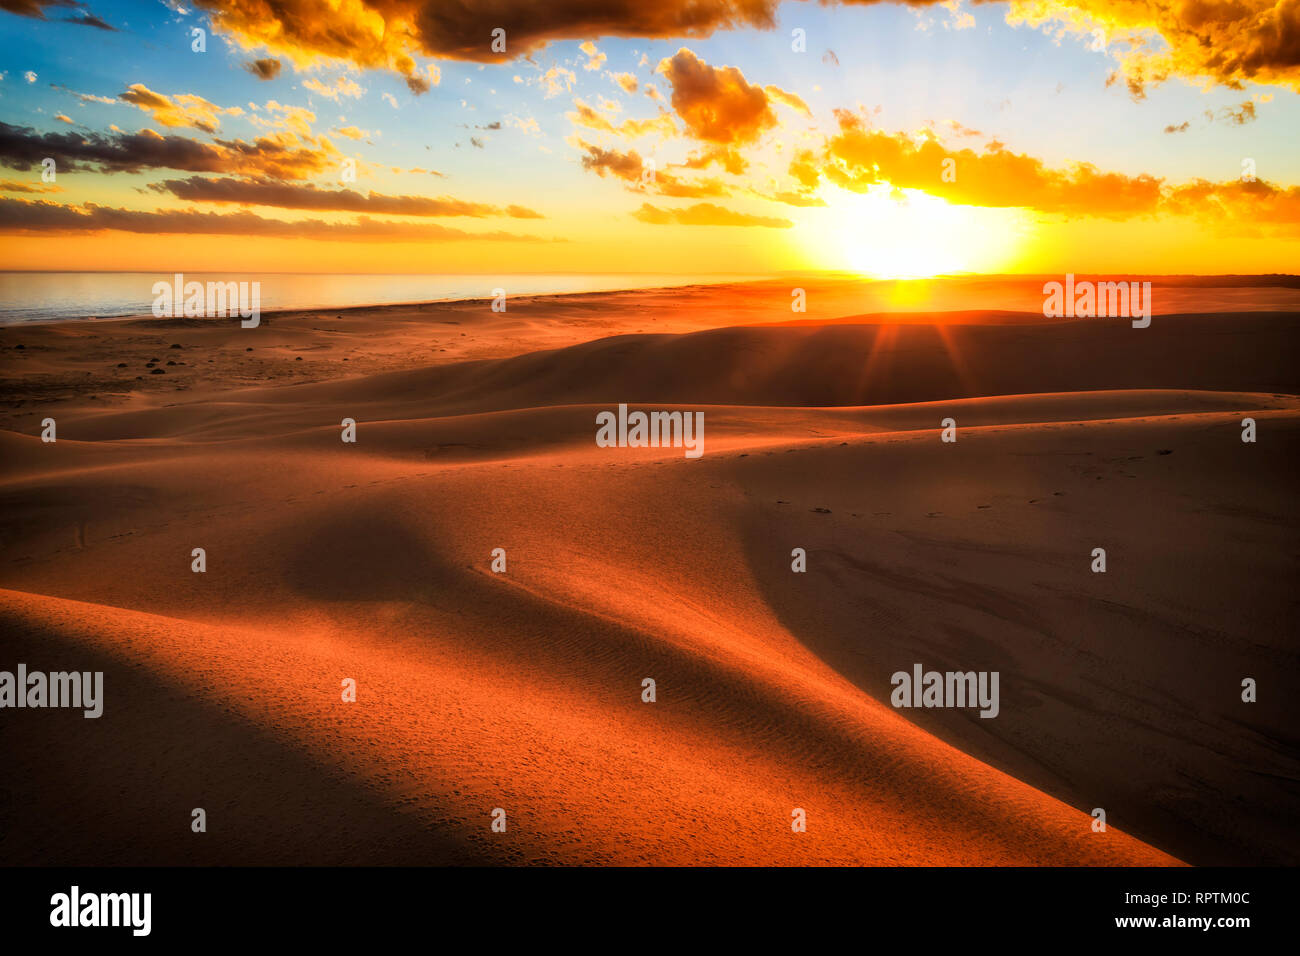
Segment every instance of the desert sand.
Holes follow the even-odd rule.
[[[942,289],[903,316],[865,309],[852,281],[808,281],[809,314],[791,316],[789,282],[512,300],[504,315],[476,302],[269,315],[252,331],[234,321],[130,319],[2,328],[0,668],[104,671],[105,716],[48,710],[1,711],[0,857],[24,864],[359,864],[363,863],[1133,865],[1300,863],[1294,702],[1300,681],[1294,635],[1300,390],[1296,288],[1181,287],[1147,330],[1112,319],[1043,320],[1023,287],[1000,289],[1002,307],[960,309]],[[1001,672],[1001,714],[989,721],[968,710],[891,708],[889,674],[912,667]],[[618,404],[705,412],[705,452],[595,447],[595,415]],[[1090,572],[1092,548],[1107,549],[1108,573]],[[1258,680],[1259,702],[1241,702],[1242,678]],[[207,810],[208,833],[190,832],[194,807]],[[357,443],[340,442],[341,419],[357,421]],[[1244,416],[1257,420],[1258,442],[1240,441]],[[956,419],[959,441],[940,442],[943,418]],[[340,701],[342,679],[357,680],[357,703]],[[43,418],[57,420],[57,443],[40,441]],[[807,549],[808,572],[791,573],[795,547]],[[507,832],[490,831],[492,809],[507,810]],[[807,833],[791,832],[792,809],[807,811]],[[206,549],[207,572],[190,571],[193,548]],[[507,572],[492,573],[494,548],[506,549]],[[645,677],[656,680],[657,701],[641,702]],[[1091,829],[1096,807],[1106,809],[1107,832]]]

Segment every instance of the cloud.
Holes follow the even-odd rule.
[[[1171,4],[1162,0],[1011,0],[1006,19],[1013,25],[1025,24],[1050,30],[1059,35],[1070,33],[1091,38],[1098,28],[1119,61],[1119,72],[1134,96],[1142,96],[1146,87],[1176,76],[1239,88],[1244,82],[1275,83],[1300,91],[1300,2],[1293,0],[1187,0]]]
[[[636,78],[632,73],[623,72],[621,73],[613,73],[607,74],[627,93],[632,94],[638,92],[638,82]]]
[[[239,140],[219,140],[211,144],[176,135],[163,135],[147,129],[136,133],[38,133],[33,129],[0,122],[0,164],[23,171],[39,166],[44,157],[55,157],[61,170],[133,173],[153,168],[263,176],[276,179],[303,179],[330,170],[338,154],[335,150],[303,147],[289,134],[260,138],[252,143]]]
[[[414,55],[492,63],[526,56],[551,41],[608,36],[637,37],[703,37],[720,28],[746,27],[774,28],[776,0],[604,0],[553,0],[544,4],[529,0],[465,0],[453,4],[435,0],[390,0],[342,3],[319,0],[196,0],[196,5],[212,14],[214,28],[247,48],[266,47],[305,63],[324,58],[350,61],[358,65],[412,72]],[[491,27],[500,24],[507,32],[507,54],[491,51]]]
[[[764,87],[764,92],[773,100],[784,104],[811,118],[811,111],[807,104],[798,96],[771,85]]]
[[[1190,121],[1184,121],[1183,123],[1176,125],[1171,124],[1164,127],[1163,132],[1167,134],[1180,133],[1185,132],[1189,129]]]
[[[0,9],[19,15],[42,20],[46,19],[44,11],[46,7],[72,8],[80,5],[72,0],[0,0]]]
[[[407,76],[418,73],[415,56],[493,63],[530,55],[549,42],[607,36],[665,39],[703,38],[723,29],[776,29],[778,0],[554,0],[545,4],[530,0],[375,0],[343,2],[328,0],[196,0],[196,5],[210,13],[215,30],[247,49],[268,49],[304,67],[329,62],[347,62],[360,67],[390,69]],[[1058,35],[1072,34],[1091,43],[1094,29],[1102,29],[1128,87],[1140,94],[1145,86],[1178,76],[1238,87],[1247,80],[1300,87],[1300,1],[1289,0],[1010,0],[1005,17],[1010,24],[1044,28]],[[46,5],[72,6],[65,0],[0,0],[0,8],[40,18]],[[969,27],[973,19],[950,0],[943,0],[951,30]],[[507,53],[492,51],[490,28],[496,23],[507,29]],[[939,0],[907,0],[910,8],[933,7]],[[847,5],[867,5],[885,0],[838,0]]]
[[[594,43],[587,39],[580,44],[580,50],[588,57],[588,61],[584,66],[584,70],[593,71],[600,69],[606,61],[607,57],[603,52],[599,52]]]
[[[415,241],[542,241],[536,237],[499,231],[476,233],[435,224],[373,220],[363,216],[353,222],[337,223],[311,219],[294,222],[264,218],[247,211],[226,214],[191,211],[141,211],[97,205],[71,206],[40,200],[32,201],[13,198],[0,198],[0,233],[82,233],[108,230],[161,235],[193,234],[329,240]]]
[[[282,68],[281,62],[274,58],[259,58],[245,63],[245,68],[259,79],[266,81],[272,80],[278,77]]]
[[[307,108],[282,104],[275,100],[268,100],[261,108],[262,116],[256,111],[248,117],[251,123],[261,128],[274,131],[287,131],[306,140],[312,140],[312,126],[317,120],[316,114]]]
[[[664,209],[645,202],[640,208],[632,213],[633,217],[643,222],[658,225],[674,224],[700,226],[755,226],[777,228],[790,228],[794,223],[785,219],[750,215],[729,210],[711,203],[699,203],[683,209]]]
[[[189,127],[213,134],[219,128],[221,115],[242,116],[245,112],[239,107],[222,108],[197,95],[179,94],[170,97],[151,90],[138,82],[119,95],[120,99],[137,107],[148,114],[158,124],[168,128]]]
[[[579,141],[579,146],[586,152],[581,161],[584,169],[593,170],[603,178],[607,176],[623,181],[630,189],[652,191],[661,195],[678,198],[698,198],[719,197],[730,195],[726,185],[716,178],[693,182],[680,180],[668,167],[650,174],[648,165],[635,150],[624,152],[600,147]]]
[[[79,25],[88,26],[116,33],[116,29],[89,11],[84,4],[75,0],[0,0],[0,9],[18,15],[41,20],[48,20],[44,10],[49,7],[80,10],[77,16],[69,18],[63,18],[59,21]]]
[[[1034,157],[1010,152],[994,141],[981,152],[945,148],[928,130],[921,134],[890,133],[868,128],[862,115],[840,110],[835,112],[841,129],[826,143],[819,175],[845,189],[861,192],[884,182],[896,187],[918,189],[956,204],[997,207],[1028,207],[1042,212],[1120,218],[1154,212],[1159,202],[1161,180],[1148,175],[1134,176],[1103,172],[1083,162],[1067,170],[1052,169]],[[806,184],[808,180],[807,157],[800,154],[795,162],[803,165],[790,172]]]
[[[575,98],[574,102],[575,110],[565,115],[575,126],[584,127],[598,132],[606,132],[628,140],[633,140],[651,134],[657,134],[666,138],[676,135],[678,130],[670,115],[663,113],[649,119],[626,119],[615,125],[609,116],[596,110],[580,98]]]
[[[75,122],[69,117],[65,114],[57,114],[54,119],[71,125],[75,125]]]
[[[332,84],[327,84],[313,78],[309,78],[303,81],[303,87],[320,95],[337,102],[343,97],[359,98],[364,93],[364,89],[349,77],[345,75],[339,75]]]
[[[1245,101],[1236,107],[1225,107],[1217,114],[1217,118],[1239,126],[1252,122],[1257,118],[1255,103],[1251,101]]]
[[[91,27],[110,32],[117,32],[116,28],[112,26],[97,16],[86,10],[77,17],[64,19],[64,22]]]
[[[405,80],[407,87],[414,95],[418,96],[428,92],[432,87],[440,85],[441,75],[440,69],[435,65],[428,65],[426,76],[413,73],[406,75]]]
[[[544,97],[548,99],[571,90],[576,82],[576,75],[573,71],[557,66],[553,66],[540,77],[544,90]]]
[[[371,133],[366,130],[362,130],[355,126],[348,126],[332,129],[333,133],[355,141],[360,141],[370,137]]]
[[[510,114],[505,119],[505,124],[516,128],[528,135],[537,136],[541,136],[541,130],[537,120],[533,117],[527,117],[521,118]]]
[[[117,98],[92,94],[80,93],[57,84],[50,84],[56,89],[60,89],[73,95],[82,102],[91,102],[109,105],[114,105],[122,102]]]
[[[169,180],[151,185],[150,189],[188,201],[228,203],[321,211],[335,211],[429,217],[503,217],[536,219],[545,218],[539,213],[518,205],[503,207],[446,197],[394,196],[372,192],[365,194],[349,189],[323,189],[313,185],[226,178],[214,179],[195,176],[180,180]]]
[[[870,129],[860,114],[836,111],[840,129],[818,149],[801,149],[793,157],[789,171],[806,196],[825,181],[852,191],[863,192],[880,185],[919,190],[955,204],[990,207],[1021,207],[1043,214],[1123,220],[1141,217],[1190,216],[1222,227],[1275,234],[1300,235],[1300,186],[1282,187],[1262,181],[1213,183],[1199,180],[1184,184],[1168,184],[1155,176],[1107,172],[1085,162],[1054,169],[1035,157],[1012,152],[994,140],[981,151],[948,148],[929,131],[915,134]],[[1167,127],[1167,132],[1179,132],[1184,125]]]
[[[1261,180],[1251,182],[1235,181],[1216,183],[1197,180],[1170,188],[1164,204],[1165,212],[1196,218],[1212,225],[1232,225],[1238,234],[1244,229],[1264,235],[1283,235],[1300,238],[1300,186],[1280,187]]]
[[[770,195],[754,193],[761,198],[797,207],[823,207],[828,205],[825,200],[818,197],[794,191],[779,191]]]
[[[62,188],[55,184],[20,182],[12,180],[0,180],[0,192],[12,192],[32,194],[51,193],[61,192]]]
[[[770,105],[775,100],[809,114],[808,106],[797,96],[773,86],[765,88],[750,84],[736,67],[713,67],[701,60],[689,49],[681,48],[675,55],[660,62],[656,71],[662,73],[672,87],[671,105],[692,136],[702,141],[725,146],[743,145],[756,141],[762,134],[778,125],[778,120]]]

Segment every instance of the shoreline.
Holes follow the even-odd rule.
[[[389,302],[371,302],[337,306],[333,305],[280,306],[260,311],[262,316],[354,310],[378,310],[394,308],[411,308],[492,300],[490,296],[454,296],[450,297]],[[581,289],[514,294],[511,299],[530,299],[590,295],[608,295],[676,289],[755,284],[776,280],[762,277],[743,277],[705,281],[695,280],[676,285],[631,286],[611,289]],[[68,322],[103,322],[157,318],[180,318],[176,316],[154,316],[150,311],[103,315],[56,316],[7,321],[0,317],[0,329],[18,326],[43,325]],[[358,273],[354,274],[326,273],[226,273],[198,272],[189,275],[210,276],[216,275],[289,276],[297,278],[316,276],[378,277],[383,274]],[[28,270],[0,270],[0,274],[17,275],[68,275],[62,271],[35,272]],[[165,276],[169,273],[137,272],[72,273],[75,274]],[[419,277],[424,274],[394,274],[394,278]],[[194,318],[226,318],[230,316],[195,316]]]
[[[669,285],[633,286],[609,289],[582,289],[512,294],[508,301],[528,301],[652,293],[699,289],[750,288],[790,281],[810,284],[846,284],[865,287],[944,287],[966,285],[1036,285],[1039,279],[1050,280],[1060,278],[1051,274],[948,275],[913,279],[874,278],[838,272],[728,278],[711,281],[698,280]],[[1294,311],[1300,311],[1300,275],[1271,273],[1252,275],[1191,276],[1187,275],[1148,276],[1106,275],[1108,281],[1127,281],[1138,278],[1152,282],[1154,288],[1244,290],[1258,289],[1297,290]],[[344,305],[277,306],[259,311],[263,317],[368,311],[379,312],[456,306],[491,301],[491,296],[475,295],[391,302],[373,302]],[[186,318],[196,320],[222,320],[232,316],[154,316],[150,311],[109,315],[55,316],[9,321],[0,318],[0,330],[85,322],[106,323],[155,319],[165,321]],[[889,312],[967,312],[972,308],[932,309],[904,307],[873,310],[858,314],[885,314]],[[1208,308],[1155,312],[1159,315],[1194,314],[1230,310]],[[21,270],[0,271],[4,275],[59,275],[68,273]],[[1013,309],[988,306],[981,310],[1035,313],[1036,309]],[[307,273],[237,273],[241,275],[283,275],[301,277],[316,275]],[[104,272],[100,275],[164,275],[144,272]],[[322,273],[318,275],[375,276],[380,274],[359,273],[353,274]],[[422,274],[391,274],[398,279]],[[1096,274],[1079,272],[1076,277],[1088,277]],[[220,273],[191,273],[204,276]]]

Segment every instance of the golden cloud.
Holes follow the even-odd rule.
[[[723,145],[750,143],[778,124],[770,105],[771,98],[764,88],[749,83],[736,67],[713,67],[701,60],[688,48],[681,48],[675,55],[660,62],[656,71],[662,73],[672,87],[671,103],[674,110],[684,122],[691,135],[702,141]],[[799,100],[794,95],[778,91],[784,96]]]
[[[968,148],[957,150],[946,148],[928,130],[920,134],[890,133],[868,128],[861,115],[837,110],[840,129],[826,144],[820,176],[843,188],[860,192],[879,184],[922,190],[956,204],[997,207],[1028,207],[1042,212],[1120,218],[1155,212],[1161,198],[1161,180],[1148,175],[1134,176],[1104,172],[1083,162],[1065,171],[1050,168],[1036,158],[1011,152],[994,141],[981,153]],[[809,158],[801,152],[792,164],[791,173],[806,187],[810,175]]]
[[[244,112],[240,107],[221,108],[199,96],[191,94],[180,94],[169,96],[155,92],[137,82],[119,95],[120,99],[137,107],[148,114],[158,124],[168,128],[189,127],[209,133],[216,132],[220,124],[220,115],[242,116]]]
[[[778,0],[557,0],[465,0],[456,4],[433,0],[195,0],[212,15],[215,28],[244,47],[281,54],[301,68],[338,60],[366,68],[392,69],[423,84],[429,81],[418,76],[415,55],[493,63],[529,55],[550,41],[616,36],[665,39],[697,38],[735,28],[775,29]],[[1092,44],[1099,37],[1118,58],[1120,74],[1137,95],[1149,84],[1177,76],[1236,86],[1248,80],[1300,88],[1300,0],[1009,0],[1007,22],[1075,34]],[[3,9],[38,17],[51,0],[0,0]],[[506,30],[506,53],[492,51],[492,29]],[[837,0],[847,4],[872,4],[891,0]],[[912,7],[940,0],[902,0]]]
[[[1072,33],[1086,36],[1099,47],[1114,48],[1119,64],[1119,73],[1135,96],[1143,95],[1145,87],[1176,76],[1239,88],[1246,81],[1284,85],[1300,92],[1300,0],[1116,0],[1010,0],[1006,22],[1046,28],[1060,34]]]
[[[1124,220],[1144,216],[1188,216],[1235,231],[1300,235],[1300,186],[1282,187],[1260,180],[1214,183],[1201,180],[1174,186],[1146,173],[1136,176],[1100,170],[1092,164],[1080,163],[1061,169],[1050,167],[1038,158],[1009,151],[1001,143],[989,142],[982,151],[945,147],[929,129],[915,134],[870,129],[861,115],[838,110],[839,131],[827,139],[820,150],[806,149],[796,152],[788,170],[801,189],[793,195],[808,198],[823,181],[859,193],[881,185],[918,190],[956,204],[989,207],[1019,207],[1045,214]]]
[[[776,228],[790,228],[793,224],[790,220],[746,214],[727,209],[712,203],[698,203],[690,207],[675,209],[665,209],[646,203],[632,213],[633,217],[643,222],[658,225],[672,224],[698,226],[754,226]]]

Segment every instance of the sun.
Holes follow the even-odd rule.
[[[1025,231],[1019,210],[958,206],[916,190],[895,188],[880,183],[859,194],[828,186],[821,194],[827,205],[817,211],[810,244],[813,255],[826,269],[845,270],[880,279],[913,279],[953,273],[1007,271]]]

